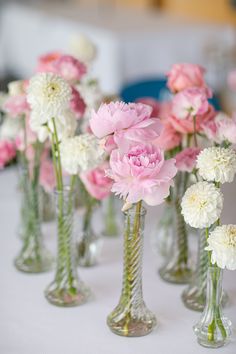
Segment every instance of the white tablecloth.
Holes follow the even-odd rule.
[[[90,302],[79,307],[71,308],[60,308],[50,305],[44,297],[43,292],[45,288],[54,276],[53,272],[37,275],[29,275],[18,272],[13,265],[13,259],[21,247],[21,242],[16,235],[19,217],[19,209],[18,194],[16,190],[16,170],[11,168],[0,173],[0,283],[1,287],[0,296],[0,354],[142,354],[146,353],[151,354],[201,354],[211,352],[198,345],[192,330],[193,325],[199,318],[199,314],[185,308],[181,302],[180,295],[185,286],[172,285],[161,281],[157,274],[157,266],[161,262],[152,251],[150,245],[150,236],[157,218],[160,214],[160,208],[154,208],[148,212],[146,225],[143,276],[144,297],[147,305],[156,314],[158,321],[158,327],[148,336],[136,338],[125,338],[114,335],[106,325],[106,317],[118,302],[121,289],[122,263],[122,238],[112,239],[105,239],[101,260],[98,266],[88,269],[79,269],[79,273],[82,279],[91,287],[94,297]],[[225,287],[230,297],[230,304],[224,311],[236,325],[236,285],[234,272],[225,272]],[[46,225],[44,231],[47,246],[53,250],[55,246],[55,237],[52,225]],[[236,344],[232,343],[225,347],[217,350],[217,353],[232,354],[236,352]],[[226,202],[230,207],[230,197],[235,198],[232,193],[226,193]],[[101,229],[101,220],[98,214],[96,229]],[[228,218],[234,215],[227,212]]]
[[[215,42],[221,51],[235,45],[235,30],[232,26],[200,23],[193,23],[185,19],[171,16],[156,12],[147,12],[135,10],[122,10],[106,7],[99,9],[76,7],[66,2],[56,6],[54,2],[46,1],[44,5],[22,5],[23,1],[15,4],[6,3],[0,10],[0,69],[10,71],[21,77],[26,78],[32,76],[37,57],[49,51],[56,50],[67,51],[71,36],[81,32],[87,34],[97,46],[99,55],[94,66],[94,75],[99,78],[103,91],[108,94],[117,93],[125,82],[166,73],[174,62],[191,62],[208,66],[209,82],[214,87],[216,75],[222,77],[223,66],[219,67],[211,66],[206,58],[205,47]]]

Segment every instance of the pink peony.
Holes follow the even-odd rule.
[[[196,159],[201,150],[200,148],[187,148],[183,150],[175,156],[176,162],[176,166],[179,171],[192,172],[196,165]]]
[[[14,118],[23,114],[25,114],[30,111],[28,110],[30,109],[26,99],[26,95],[19,95],[15,96],[9,96],[5,102],[3,106],[4,111],[6,111],[10,116],[14,117]]]
[[[105,139],[104,143],[104,147],[103,145],[105,152],[106,150],[106,153],[110,155],[113,150],[117,148],[117,145],[114,140],[114,136],[112,135],[111,135],[106,138],[103,139]]]
[[[184,90],[191,87],[199,87],[201,88],[206,87],[205,80],[204,82],[204,77],[205,69],[198,65],[194,64],[183,63],[181,64],[174,64],[171,69],[167,75],[168,79],[167,84],[168,88],[174,93]]]
[[[225,141],[227,141],[232,144],[236,144],[236,117],[231,118],[222,112],[220,112],[213,118],[215,119],[205,122],[202,126],[204,134],[205,133],[209,140],[213,141],[216,143],[220,144]]]
[[[108,163],[104,163],[104,164],[94,169],[84,173],[80,173],[80,177],[85,186],[86,190],[90,193],[90,195],[96,199],[101,200],[105,198],[110,194],[113,181],[109,178],[110,177],[105,176],[105,169],[109,168],[108,167]]]
[[[188,88],[176,94],[173,99],[172,110],[173,115],[179,119],[186,119],[190,116],[192,117],[205,114],[208,110],[209,105],[208,100],[211,96],[211,91],[199,88]]]
[[[172,184],[172,180],[177,172],[174,159],[164,161],[164,152],[153,145],[149,144],[140,144],[131,148],[127,153],[123,154],[118,149],[112,151],[110,159],[110,168],[107,172],[107,175],[114,180],[112,191],[124,198],[129,203],[134,203],[143,200],[149,205],[157,205],[162,203],[169,194],[169,189]]]
[[[45,55],[39,57],[36,69],[36,72],[54,72],[55,74],[55,68],[53,67],[53,63],[58,59],[61,57],[61,53],[57,52],[52,52]]]
[[[189,116],[185,119],[179,119],[173,115],[169,116],[169,121],[175,130],[180,133],[185,134],[192,134],[194,131],[194,124],[193,117]],[[196,118],[196,131],[199,132],[203,131],[203,125],[207,122],[211,121],[214,117],[216,113],[214,108],[213,106],[209,104],[208,109],[208,111],[203,115],[197,115]]]
[[[236,69],[235,69],[229,73],[227,78],[228,86],[229,86],[231,90],[236,91]]]
[[[0,169],[4,168],[16,155],[16,150],[14,142],[13,142],[9,140],[1,140],[0,143]]]
[[[81,79],[87,71],[85,64],[81,62],[72,56],[68,55],[62,55],[55,61],[52,64],[54,72],[62,77],[66,80],[72,83],[77,82],[75,81],[80,81]]]
[[[51,161],[47,159],[42,159],[41,163],[40,174],[40,184],[46,192],[50,193],[55,187],[56,186],[56,182],[54,170],[52,161]]]
[[[114,103],[112,102],[108,104],[102,104],[96,113],[94,110],[92,113],[92,117],[90,121],[90,127],[95,136],[102,138],[112,134],[114,134],[114,142],[121,148],[125,150],[132,144],[139,142],[151,141],[158,137],[162,129],[161,121],[156,118],[150,118],[152,108],[141,103],[132,103],[126,104],[122,102],[118,102]]]
[[[72,89],[72,97],[70,101],[70,106],[71,110],[75,115],[76,119],[79,119],[83,117],[86,107],[85,103],[80,94],[73,86]]]
[[[152,98],[146,97],[145,98],[141,98],[137,100],[137,102],[147,105],[151,107],[152,107],[152,112],[150,116],[151,117],[158,117],[159,112],[160,108],[160,103],[156,100]]]

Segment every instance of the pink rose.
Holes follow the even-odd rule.
[[[128,104],[121,102],[110,103],[101,105],[97,112],[92,111],[92,117],[90,121],[90,127],[95,136],[102,138],[112,134],[114,134],[114,139],[115,143],[124,149],[132,143],[144,141],[151,141],[158,137],[162,128],[160,121],[156,118],[150,118],[152,108],[141,103],[130,103]]]
[[[208,90],[193,87],[184,90],[176,94],[173,99],[172,107],[172,111],[173,115],[179,119],[186,119],[190,116],[192,117],[205,114],[208,110],[209,105],[208,100],[211,96],[211,92]]]
[[[123,154],[118,149],[112,151],[110,159],[110,168],[107,172],[107,175],[114,180],[112,188],[112,192],[124,198],[129,203],[135,203],[143,199],[148,205],[157,205],[162,203],[169,194],[169,189],[172,184],[172,179],[176,174],[177,170],[175,166],[175,159],[164,161],[164,152],[153,145],[149,144],[140,144],[131,148],[127,153]]]
[[[204,82],[204,77],[205,69],[198,65],[194,64],[182,63],[184,64],[174,64],[171,69],[167,75],[168,79],[167,84],[168,88],[174,93],[184,90],[191,87],[199,87],[201,88],[206,87],[205,80]]]
[[[40,176],[39,178],[40,184],[44,189],[45,191],[49,193],[55,188],[56,184],[56,182],[54,170],[52,161],[51,161],[47,159],[42,159],[41,163],[40,172]]]
[[[74,87],[70,87],[72,88],[72,96],[70,102],[70,106],[71,110],[75,115],[76,119],[79,119],[83,117],[86,107],[85,103],[80,94]]]
[[[232,144],[236,144],[236,117],[231,118],[222,112],[219,112],[214,118],[214,119],[206,122],[202,125],[203,131],[206,135],[208,139],[215,142],[216,143],[220,144],[225,141],[227,141]]]
[[[110,194],[113,181],[108,177],[105,174],[105,170],[109,167],[109,163],[105,163],[100,166],[94,169],[84,173],[80,173],[80,177],[85,186],[86,190],[90,193],[91,196],[98,200],[101,200],[105,198]]]
[[[144,97],[146,98],[141,98],[137,100],[137,102],[142,103],[151,107],[152,107],[152,112],[150,116],[150,117],[154,117],[155,118],[159,116],[158,113],[159,115],[160,105],[162,103],[160,103],[156,100],[152,98],[147,97],[149,98]]]
[[[5,111],[11,116],[15,118],[16,117],[26,113],[29,112],[30,108],[28,104],[26,99],[26,95],[18,95],[16,96],[9,96],[5,102],[3,106],[4,111]]]
[[[4,168],[16,155],[16,150],[14,142],[13,142],[9,140],[1,140],[0,143],[0,169]]]
[[[36,68],[36,72],[55,72],[55,68],[53,67],[53,63],[58,59],[61,57],[61,53],[57,52],[52,52],[45,55],[39,57],[38,60]]]
[[[61,55],[57,60],[52,63],[54,72],[62,77],[66,80],[72,83],[77,82],[75,81],[80,81],[81,79],[87,71],[85,64],[81,62],[72,56],[68,55]]]
[[[197,157],[201,150],[200,148],[186,148],[175,156],[176,162],[176,166],[179,171],[192,172],[196,165],[196,161]]]
[[[236,91],[236,69],[235,69],[229,73],[227,78],[228,86],[229,86],[231,90]]]
[[[169,116],[169,120],[174,129],[180,133],[185,134],[190,134],[194,132],[194,124],[193,117],[189,116],[185,119],[179,119],[173,115]],[[214,119],[215,113],[216,115],[215,110],[213,106],[209,104],[208,109],[208,110],[204,115],[200,115],[196,116],[196,131],[199,132],[203,131],[203,126],[205,123]]]

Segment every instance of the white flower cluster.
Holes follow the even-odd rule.
[[[214,147],[204,149],[198,156],[197,159],[197,167],[199,174],[204,180],[208,181],[224,183],[233,181],[236,171],[236,152],[232,149],[228,148]]]
[[[104,155],[104,151],[100,145],[99,140],[94,136],[90,134],[83,134],[75,137],[63,140],[60,145],[61,160],[63,169],[68,173],[73,175],[78,173],[86,171],[90,169],[94,168],[102,162]]]
[[[30,81],[29,85],[28,90],[27,100],[31,107],[32,111],[36,112],[38,119],[38,126],[46,123],[52,118],[56,118],[68,109],[70,98],[71,100],[71,89],[68,83],[59,76],[52,73],[39,73],[34,76]]]
[[[223,225],[215,228],[210,234],[208,240],[208,245],[205,249],[211,252],[211,261],[214,265],[215,263],[221,268],[226,268],[230,270],[236,270],[236,225]]]
[[[182,209],[182,213],[184,217],[186,223],[195,228],[205,228],[211,226],[220,216],[223,206],[223,195],[217,187],[213,183],[203,182],[198,182],[187,189],[183,197],[181,205]]]

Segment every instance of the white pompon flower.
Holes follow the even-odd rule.
[[[208,245],[204,250],[212,251],[211,256],[211,260],[213,264],[217,264],[221,268],[226,268],[230,270],[236,270],[236,225],[224,225],[218,226],[210,233],[208,240]]]
[[[232,149],[228,148],[214,147],[204,149],[198,156],[197,159],[197,167],[199,171],[199,175],[205,180],[210,181],[220,182],[221,183],[232,182],[234,178],[236,171],[236,152]]]
[[[100,141],[94,136],[90,134],[83,134],[78,136],[77,136],[63,140],[60,146],[61,158],[62,166],[65,171],[70,174],[75,174],[86,171],[90,169],[94,168],[102,162],[104,155],[104,151],[100,145]]]
[[[71,54],[77,58],[79,60],[85,63],[89,63],[93,61],[95,59],[96,55],[97,52],[96,47],[91,41],[89,38],[82,34],[78,35],[74,35],[71,39],[70,42],[70,46],[69,50]]]
[[[0,140],[8,139],[13,140],[16,138],[21,128],[21,121],[18,119],[14,119],[11,117],[6,117],[0,127]]]
[[[14,96],[21,95],[25,93],[24,86],[24,81],[22,80],[16,80],[18,81],[13,81],[8,84],[8,92],[10,96]]]
[[[68,108],[71,97],[71,89],[69,85],[65,80],[58,76],[52,73],[37,73],[30,81],[29,86],[27,92],[28,92],[27,99],[33,111],[37,112],[40,124],[44,124],[52,118],[58,119],[56,117],[63,112]]]
[[[181,205],[182,209],[182,213],[184,217],[186,223],[195,228],[205,228],[210,226],[217,221],[220,216],[223,206],[223,195],[217,187],[213,183],[203,182],[198,182],[187,189],[183,197]]]

